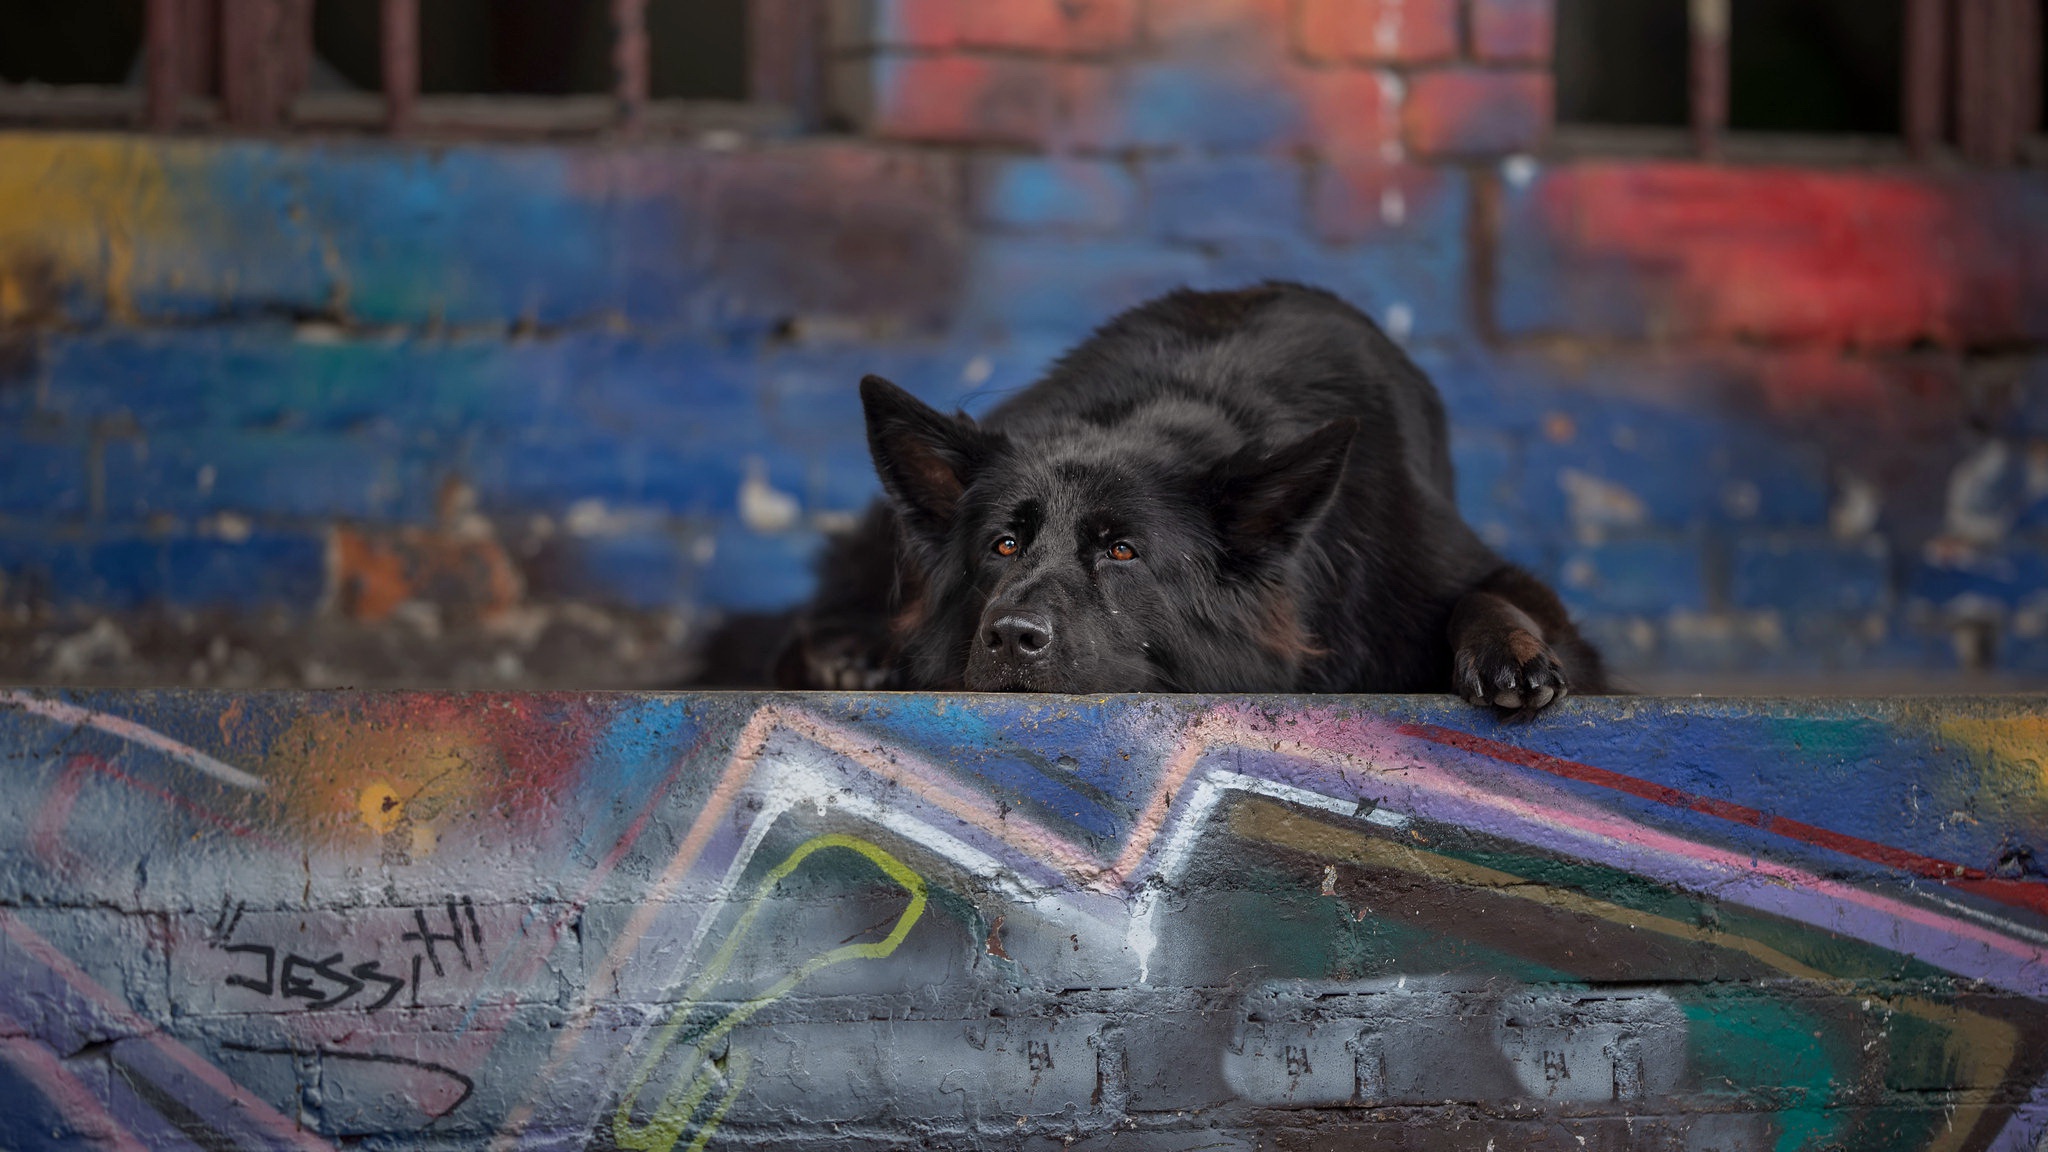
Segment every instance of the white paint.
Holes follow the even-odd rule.
[[[1960,462],[1951,473],[1947,491],[1945,526],[1948,535],[1973,544],[1992,544],[2004,536],[2010,525],[2010,517],[1999,489],[2011,460],[2011,451],[2003,440],[1991,440]]]
[[[1410,818],[1378,806],[1361,816],[1357,813],[1359,803],[1252,776],[1219,770],[1206,773],[1155,858],[1153,877],[1134,904],[1126,934],[1126,944],[1139,959],[1139,983],[1149,982],[1149,958],[1159,942],[1151,923],[1161,888],[1178,879],[1212,812],[1227,790],[1238,790],[1395,829],[1407,827]]]
[[[1876,486],[1858,474],[1844,472],[1839,476],[1837,494],[1829,512],[1830,528],[1836,539],[1851,540],[1866,536],[1875,530],[1882,507],[1881,498]]]
[[[1414,325],[1414,317],[1412,309],[1406,304],[1397,302],[1389,307],[1387,315],[1387,331],[1392,338],[1398,341],[1407,339],[1412,333]]]
[[[11,706],[55,722],[90,727],[158,752],[233,786],[254,791],[267,789],[265,781],[134,721],[55,700],[44,699],[20,690],[0,689],[0,705]]]
[[[1637,527],[1648,521],[1647,507],[1640,497],[1626,488],[1607,480],[1573,468],[1560,470],[1557,482],[1567,497],[1570,517],[1583,535],[1589,532],[1597,535],[1600,530],[1609,527]]]
[[[1404,192],[1398,187],[1387,187],[1382,190],[1380,197],[1380,214],[1383,223],[1391,227],[1399,227],[1405,223],[1407,213]]]
[[[1381,0],[1373,30],[1373,43],[1376,57],[1383,59],[1395,58],[1399,51],[1404,13],[1402,0]]]
[[[775,488],[770,481],[765,460],[749,456],[746,462],[746,476],[738,493],[738,511],[743,522],[753,531],[769,533],[786,531],[795,526],[801,514],[800,503],[794,495]]]

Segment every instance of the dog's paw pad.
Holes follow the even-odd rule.
[[[1480,638],[1455,653],[1455,682],[1457,693],[1472,704],[1497,708],[1519,715],[1532,715],[1568,695],[1568,681],[1553,652],[1537,636],[1520,629],[1513,629]]]

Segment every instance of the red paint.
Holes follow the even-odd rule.
[[[1404,125],[1409,148],[1428,156],[1500,154],[1534,149],[1541,143],[1553,119],[1554,84],[1549,72],[1452,68],[1411,74],[1404,110]]]
[[[961,42],[971,47],[1054,52],[1106,52],[1129,47],[1136,39],[1138,14],[1136,0],[1005,0],[1001,3],[968,3],[957,6],[958,34]]]
[[[1321,153],[1325,158],[1342,162],[1379,162],[1385,158],[1386,146],[1399,138],[1400,126],[1397,105],[1388,97],[1393,89],[1388,77],[1380,72],[1354,69],[1332,70],[1303,70],[1292,71],[1286,79],[1305,109],[1306,132],[1302,144]]]
[[[1922,340],[1951,345],[2037,338],[2048,333],[2048,311],[2040,304],[2048,284],[2048,218],[2034,209],[2040,191],[2015,177],[1921,175],[1616,162],[1575,165],[1546,174],[1536,192],[1542,243],[1562,253],[1564,266],[1545,274],[1566,284],[1580,271],[1603,277],[1625,276],[1649,313],[1642,326],[1661,336],[1745,339],[1896,348]],[[1502,233],[1507,259],[1528,239],[1517,222]],[[1580,318],[1570,317],[1563,327],[1581,329]]]
[[[1459,51],[1459,17],[1457,0],[1303,0],[1295,24],[1296,49],[1309,59],[1327,63],[1346,61],[1385,63],[1418,63],[1454,59]]]
[[[896,139],[959,144],[1016,144],[1043,148],[1108,147],[1118,144],[1122,131],[1120,75],[1106,64],[1029,57],[941,55],[892,57],[880,66],[866,128],[872,135]]]
[[[1552,55],[1555,19],[1554,0],[1471,0],[1470,17],[1474,57],[1487,62],[1548,64]]]
[[[1420,222],[1443,210],[1435,203],[1443,194],[1444,177],[1439,169],[1411,164],[1368,160],[1327,165],[1319,172],[1312,194],[1313,220],[1320,238],[1342,244],[1387,240],[1420,230]]]
[[[1395,729],[1402,734],[1584,783],[1589,783],[1668,806],[1689,810],[1937,881],[2010,905],[2048,915],[2048,885],[1993,877],[1981,870],[1837,832],[1807,823],[1773,816],[1751,807],[1705,797],[1676,788],[1448,728],[1424,724],[1401,724]]]

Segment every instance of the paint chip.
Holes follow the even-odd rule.
[[[768,533],[787,531],[795,525],[800,515],[800,504],[796,497],[773,486],[769,479],[766,461],[759,457],[747,457],[746,474],[738,495],[738,508],[741,519],[753,531]]]

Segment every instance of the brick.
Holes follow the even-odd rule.
[[[121,611],[161,604],[181,608],[230,608],[245,612],[274,607],[308,614],[322,602],[327,568],[327,543],[322,532],[261,528],[237,539],[185,534],[162,536],[123,528],[64,534],[12,531],[0,536],[0,572],[5,574],[5,595],[9,601]]]
[[[1261,157],[1158,161],[1144,167],[1154,229],[1165,238],[1187,241],[1215,241],[1302,233],[1305,220],[1302,172],[1298,163]]]
[[[1773,609],[1792,616],[1859,615],[1885,610],[1890,598],[1890,577],[1887,546],[1877,536],[1847,543],[1823,536],[1779,534],[1760,538],[1746,538],[1736,542],[1730,574],[1730,602],[1738,609]]]
[[[1341,163],[1389,159],[1400,150],[1401,83],[1389,72],[1346,69],[1342,70],[1296,70],[1288,74],[1288,82],[1301,104],[1304,120],[1291,143],[1312,149],[1327,159]]]
[[[769,535],[749,531],[735,524],[715,536],[715,544],[696,579],[703,602],[741,611],[780,608],[802,601],[812,593],[815,583],[811,564],[823,542],[819,533],[803,531]]]
[[[1474,56],[1483,61],[1495,63],[1549,63],[1553,51],[1555,20],[1555,0],[1469,0]]]
[[[1822,347],[1902,348],[1921,343],[1955,347],[2048,337],[2048,188],[1998,175],[1742,168],[1659,162],[1598,162],[1529,171],[1507,181],[1502,210],[1497,321],[1507,335],[1558,333],[1618,339],[1743,340]]]
[[[1375,160],[1322,165],[1312,183],[1311,212],[1317,235],[1334,243],[1385,242],[1416,237],[1457,242],[1464,227],[1469,198],[1465,182],[1457,170]]]
[[[1981,608],[2008,609],[2039,597],[2048,586],[2048,548],[2014,540],[1992,547],[1976,548],[1938,539],[1927,546],[1910,579],[1907,592],[1910,599],[1931,603],[1935,607],[1972,614]]]
[[[1507,72],[1453,67],[1410,74],[1403,111],[1406,140],[1411,149],[1426,156],[1471,156],[1533,150],[1549,131],[1553,115],[1553,79],[1547,72]]]
[[[886,54],[869,61],[841,63],[838,75],[854,73],[860,82],[839,81],[845,110],[871,134],[887,138],[934,143],[1025,145],[1056,150],[1115,147],[1130,143],[1126,103],[1131,91],[1124,77],[1105,65],[1026,57],[909,56]]]
[[[1245,150],[1284,147],[1304,137],[1308,123],[1301,101],[1292,90],[1273,83],[1270,73],[1238,73],[1181,61],[1161,61],[1136,65],[1106,85],[1098,83],[1092,107],[1106,112],[1103,120],[1112,126],[1097,134],[1105,142],[1124,147],[1185,147],[1221,150]]]
[[[827,6],[828,40],[836,50],[864,50],[879,47],[900,47],[924,49],[946,49],[959,43],[961,4],[956,0],[830,0]]]
[[[974,216],[978,222],[1003,228],[1105,231],[1120,227],[1132,217],[1138,196],[1137,182],[1123,165],[1068,157],[1034,158],[1001,157],[976,160],[970,172]]]
[[[1440,61],[1456,57],[1459,49],[1459,0],[1302,0],[1295,18],[1295,49],[1308,59],[1325,63],[1353,62],[1410,64]]]
[[[979,246],[977,270],[967,308],[965,331],[1036,335],[1057,339],[1078,339],[1117,312],[1202,277],[1208,264],[1193,253],[1160,245],[1126,241],[1012,237],[990,237]]]
[[[1137,34],[1137,0],[1005,0],[1001,3],[969,2],[957,5],[961,41],[971,47],[1083,53],[1113,51],[1132,44]]]
[[[1558,592],[1574,611],[1658,616],[1673,611],[1703,611],[1708,605],[1705,556],[1700,542],[1690,535],[1630,537],[1578,548],[1567,555],[1561,565]]]
[[[1289,37],[1288,0],[1152,0],[1145,8],[1148,40],[1166,48],[1168,55],[1184,58],[1197,57],[1212,64],[1222,61],[1276,63],[1286,51]]]

